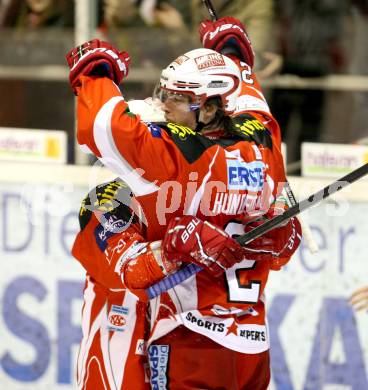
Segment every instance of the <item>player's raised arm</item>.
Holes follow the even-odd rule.
[[[143,193],[146,185],[156,180],[165,179],[176,169],[166,143],[168,135],[157,126],[142,122],[139,117],[130,112],[128,105],[121,93],[118,86],[128,73],[130,58],[126,52],[121,52],[106,42],[95,39],[71,50],[66,57],[70,70],[70,75],[69,79],[72,90],[77,96],[77,139],[82,148],[95,154],[102,162],[126,181],[136,194],[141,189]],[[130,173],[136,170],[140,170],[135,176]]]
[[[78,143],[83,146],[87,146],[94,154],[100,158],[101,154],[95,142],[92,130],[95,119],[101,108],[112,98],[123,100],[119,89],[116,87],[128,73],[130,58],[126,52],[119,52],[107,42],[95,39],[74,48],[67,53],[66,57],[68,65],[70,69],[69,80],[72,89],[75,95],[78,96],[78,134],[77,132]]]
[[[241,72],[242,80],[242,87],[237,100],[237,106],[233,116],[241,115],[245,113],[254,115],[259,120],[266,125],[271,132],[277,143],[278,148],[280,148],[281,136],[279,125],[272,115],[264,95],[261,87],[253,70],[255,54],[244,24],[234,17],[226,16],[213,21],[206,20],[201,23],[199,27],[199,37],[204,47],[214,50],[228,56],[238,65]]]

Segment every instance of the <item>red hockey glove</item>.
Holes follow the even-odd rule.
[[[180,218],[174,218],[170,221],[164,238],[162,244],[162,256],[171,261],[175,261],[192,262],[202,267],[215,277],[219,276],[227,269],[231,267],[235,264],[245,259],[244,251],[242,247],[222,230],[209,223],[192,216],[184,216]]]
[[[301,241],[302,231],[299,220],[294,216],[283,225],[272,230],[260,237],[255,239],[246,245],[247,253],[248,251],[247,258],[258,261],[263,260],[271,261],[271,268],[277,270],[287,263],[299,246]],[[255,227],[262,224],[267,220],[275,216],[274,212],[274,208],[271,208],[267,214],[261,219],[246,225],[245,230],[246,232],[251,230]]]
[[[127,52],[119,52],[118,50],[108,43],[97,39],[92,40],[74,48],[67,53],[66,58],[70,71],[69,80],[74,93],[77,94],[76,88],[80,83],[80,76],[89,76],[93,75],[101,77],[107,77],[114,81],[116,84],[120,84],[123,78],[127,76],[130,62],[130,58]]]
[[[200,25],[199,28],[200,39],[204,47],[210,49],[220,52],[221,53],[225,46],[231,46],[235,48],[239,54],[239,58],[246,63],[252,68],[254,64],[254,54],[251,43],[245,29],[244,25],[237,19],[233,17],[223,17],[213,22],[208,20],[203,21]]]

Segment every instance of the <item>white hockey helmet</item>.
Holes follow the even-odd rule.
[[[160,90],[181,94],[191,95],[193,103],[197,103],[197,108],[202,106],[209,98],[218,97],[221,99],[225,113],[230,114],[236,109],[236,101],[241,89],[241,75],[238,66],[229,58],[213,50],[200,48],[188,52],[180,56],[166,67],[161,73],[160,82]]]

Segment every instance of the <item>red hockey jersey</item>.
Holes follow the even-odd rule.
[[[267,110],[267,106],[253,76],[247,72],[243,90],[243,95],[254,96],[255,106],[250,111],[240,104],[238,108],[239,114],[234,117],[232,131],[225,137],[210,139],[186,127],[171,122],[164,126],[141,122],[138,117],[130,113],[120,91],[113,82],[105,78],[83,77],[78,99],[78,142],[92,151],[106,165],[117,173],[131,188],[143,210],[144,237],[149,241],[162,239],[169,218],[186,214],[195,215],[223,228],[231,234],[241,234],[244,218],[252,219],[264,213],[282,189],[285,178],[280,146],[280,136],[277,124]],[[225,276],[214,282],[204,270],[152,302],[152,326],[151,339],[156,339],[181,323],[193,330],[206,335],[226,347],[246,353],[256,353],[268,349],[268,338],[264,315],[264,304],[261,298],[272,263],[256,263],[250,258],[228,270]]]

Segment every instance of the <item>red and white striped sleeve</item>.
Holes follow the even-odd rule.
[[[156,191],[160,183],[166,181],[177,173],[177,152],[170,137],[158,125],[142,123],[139,117],[131,113],[118,87],[109,78],[96,78],[83,76],[81,80],[82,84],[79,90],[77,108],[77,139],[82,148],[88,150],[98,157],[106,166],[121,177],[131,188],[135,195],[144,195]]]

